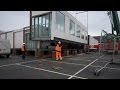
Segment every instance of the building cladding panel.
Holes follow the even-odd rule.
[[[20,29],[20,31],[16,31],[15,34],[14,39],[15,41],[14,40],[15,44],[15,48],[21,48],[21,46],[23,42],[23,29]]]
[[[83,31],[87,33],[88,33],[88,31],[86,27],[75,18],[69,13],[66,11],[60,11],[60,13],[62,13],[65,17],[65,23],[64,21],[65,25],[64,29],[66,30],[62,31],[57,30],[56,25],[56,12],[58,11],[32,11],[32,17],[35,16],[37,16],[51,12],[52,12],[51,30],[50,39],[53,40],[54,40],[54,36],[55,37],[68,40],[78,42],[87,44],[87,40],[86,39],[82,39],[78,37],[76,37],[76,29],[78,24],[82,29],[81,31],[80,29],[80,34],[81,32],[82,31]],[[70,20],[72,20],[75,24],[75,37],[74,35],[70,35]]]
[[[7,32],[7,39],[10,40],[11,48],[13,48],[13,32]]]

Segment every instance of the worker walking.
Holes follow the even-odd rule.
[[[61,47],[61,42],[59,41],[55,48],[56,54],[56,60],[62,60],[61,51],[62,45]]]
[[[25,57],[26,47],[24,42],[21,48],[22,54],[22,60],[25,60]]]

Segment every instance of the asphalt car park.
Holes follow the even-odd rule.
[[[112,56],[113,55],[109,55],[103,54],[99,56],[99,53],[93,52],[92,53],[86,54],[81,54],[67,57],[63,57],[63,60],[61,61],[57,61],[51,58],[41,59],[37,59],[33,57],[27,57],[26,60],[22,60],[21,57],[22,56],[10,56],[10,58],[1,57],[0,60],[0,79],[120,79],[120,66],[119,62],[120,55],[115,55],[115,59],[113,60],[117,63],[115,64],[109,64],[104,68],[100,72],[98,76],[94,75],[96,69],[100,69],[101,68],[111,60]]]

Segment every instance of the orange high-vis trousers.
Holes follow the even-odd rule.
[[[61,52],[56,51],[56,60],[62,59],[61,58]]]

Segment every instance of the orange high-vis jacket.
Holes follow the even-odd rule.
[[[61,52],[61,47],[63,46],[59,47],[58,43],[57,46],[55,48],[56,51]]]
[[[25,45],[22,45],[21,50],[21,51],[25,51],[24,46]]]

